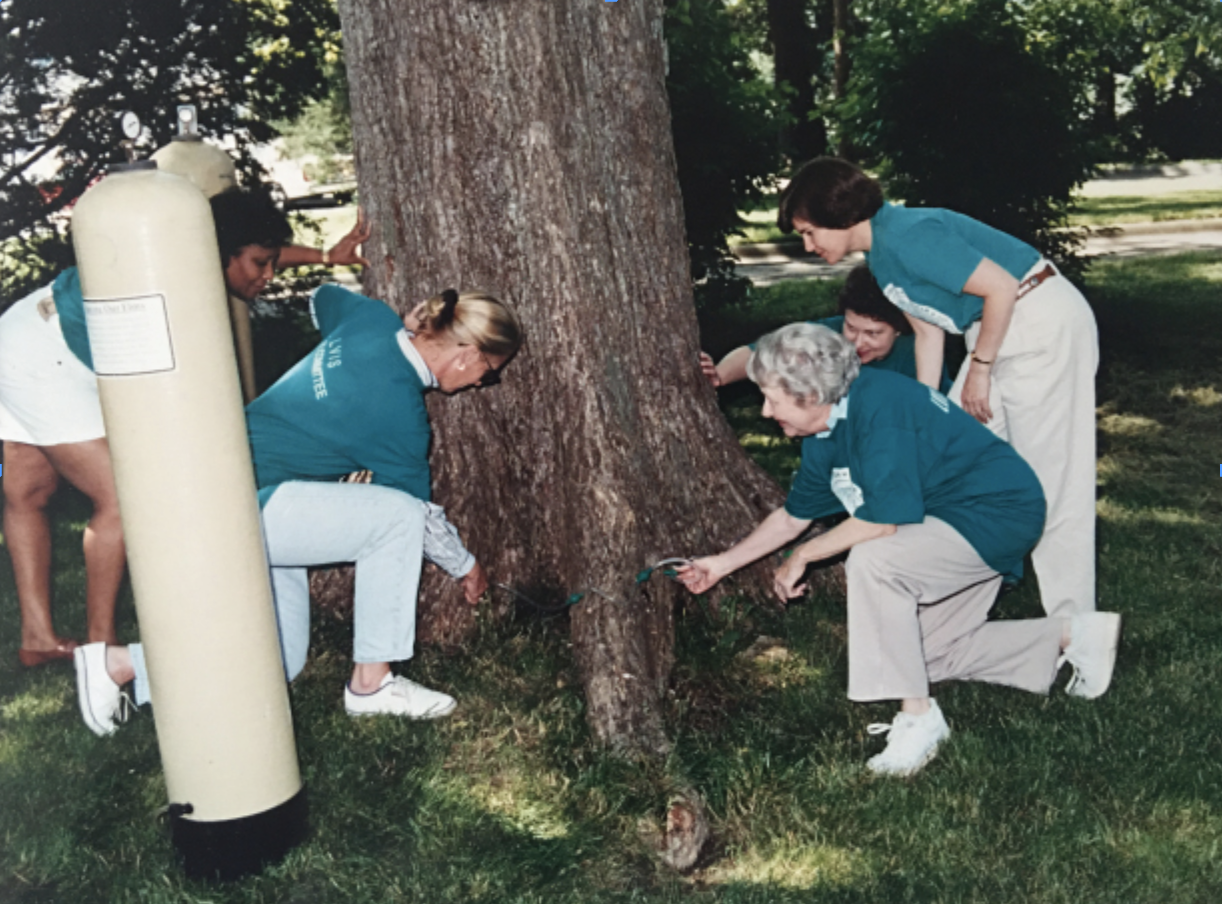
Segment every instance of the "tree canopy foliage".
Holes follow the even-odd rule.
[[[259,169],[248,153],[251,145],[274,136],[269,121],[297,115],[305,101],[326,91],[324,69],[339,53],[338,21],[331,0],[117,0],[103,4],[85,0],[10,0],[0,6],[0,159],[0,242],[7,260],[0,295],[10,298],[24,285],[63,265],[68,252],[54,227],[54,215],[73,202],[106,165],[121,158],[114,118],[121,110],[134,110],[147,128],[138,143],[147,152],[170,140],[177,104],[195,103],[204,133],[231,139],[240,168],[251,174]]]
[[[869,35],[858,49],[851,98],[841,107],[842,122],[885,182],[888,192],[913,205],[951,208],[980,220],[1064,259],[1069,239],[1063,230],[1074,188],[1090,174],[1093,157],[1076,96],[1045,52],[1027,42],[1024,30],[1009,14],[1004,0],[978,0],[933,18],[916,4],[880,4]]]
[[[1222,4],[1208,0],[852,0],[837,0],[855,73],[848,97],[837,97],[833,85],[834,0],[667,0],[668,90],[693,271],[702,303],[714,305],[742,297],[745,284],[734,276],[726,240],[740,225],[738,212],[759,200],[788,154],[795,162],[831,143],[881,170],[893,190],[911,202],[953,206],[1055,251],[1072,188],[1092,164],[1104,161],[1222,156]],[[69,259],[55,219],[119,153],[114,115],[133,109],[147,125],[139,144],[146,153],[170,139],[176,104],[195,103],[205,133],[227,139],[246,175],[259,172],[249,147],[282,131],[297,151],[315,153],[324,162],[351,151],[338,23],[332,0],[5,0],[0,15],[0,305]]]
[[[1160,157],[1222,156],[1222,4],[1197,0],[1028,0],[1013,4],[1013,12],[1031,41],[1047,49],[1062,75],[1089,105],[1096,152],[1104,161]]]

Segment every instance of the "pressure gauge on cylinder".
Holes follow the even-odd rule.
[[[124,111],[120,117],[120,128],[125,139],[132,141],[139,137],[141,130],[141,124],[137,115],[131,111]]]
[[[136,159],[135,142],[143,129],[137,115],[131,111],[123,111],[118,118],[118,123],[122,138],[120,143],[129,164],[133,163]]]

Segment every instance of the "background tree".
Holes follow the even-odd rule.
[[[664,25],[668,51],[666,87],[671,111],[673,141],[697,303],[706,310],[744,299],[750,281],[735,275],[727,239],[743,224],[739,211],[761,200],[780,164],[776,141],[778,94],[763,81],[750,63],[746,39],[737,32],[722,0],[677,0],[666,5]]]
[[[493,577],[540,601],[560,606],[577,593],[570,626],[592,727],[602,741],[620,750],[658,753],[668,749],[664,718],[679,586],[661,577],[637,583],[638,572],[663,557],[713,551],[741,535],[781,498],[778,488],[744,456],[697,367],[698,340],[665,86],[661,0],[614,4],[525,0],[511,5],[469,0],[355,0],[339,4],[346,42],[361,195],[376,228],[368,250],[375,293],[402,311],[447,285],[486,287],[512,304],[525,320],[526,344],[497,391],[465,394],[434,410],[434,490]],[[455,641],[469,631],[473,617],[449,580],[431,580],[421,592],[422,636]]]
[[[783,95],[785,113],[777,133],[778,149],[794,163],[828,152],[829,132],[822,106],[834,97],[837,74],[846,71],[848,56],[837,51],[837,13],[844,14],[848,8],[847,0],[738,0],[730,4],[732,17],[738,31],[752,49],[768,59],[775,86]],[[849,20],[845,32],[852,31],[853,23]],[[845,51],[846,45],[841,42],[839,51]]]
[[[839,107],[845,128],[868,155],[891,195],[915,206],[947,207],[967,214],[1030,243],[1066,264],[1078,237],[1063,230],[1076,187],[1090,175],[1095,155],[1083,127],[1087,120],[1081,98],[1011,16],[1004,0],[982,0],[939,7],[937,16],[924,4],[873,3],[869,37],[857,48],[850,97]]]
[[[231,139],[240,168],[253,175],[259,168],[249,154],[251,145],[274,136],[269,120],[297,115],[303,101],[324,91],[323,66],[338,53],[338,24],[331,0],[123,0],[104,4],[67,0],[9,0],[0,6],[0,221],[0,250],[5,258],[0,277],[0,304],[5,304],[68,263],[70,253],[55,219],[110,162],[120,159],[114,117],[120,110],[135,110],[148,129],[139,144],[147,153],[170,139],[174,125],[174,107],[183,102],[197,105],[204,133]]]
[[[1222,80],[1222,7],[1217,3],[1202,3],[1191,0],[1031,0],[1012,7],[1031,39],[1045,48],[1065,78],[1088,103],[1097,152],[1102,160],[1127,161],[1149,157],[1217,156],[1222,153],[1222,113],[1219,97]]]

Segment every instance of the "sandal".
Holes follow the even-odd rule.
[[[27,668],[31,668],[57,661],[73,660],[73,652],[79,645],[77,640],[59,640],[55,647],[48,650],[30,650],[23,648],[19,649],[18,656],[21,665]]]

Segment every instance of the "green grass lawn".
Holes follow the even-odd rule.
[[[1082,198],[1070,220],[1072,226],[1101,226],[1148,222],[1222,217],[1222,191],[1188,191],[1146,196],[1107,196]]]
[[[1036,902],[1042,904],[1201,904],[1222,900],[1222,704],[1216,685],[1222,661],[1222,480],[1215,470],[1222,455],[1222,254],[1198,254],[1095,264],[1087,288],[1101,328],[1099,523],[1101,604],[1125,613],[1126,631],[1114,687],[1094,703],[978,685],[944,685],[936,691],[954,733],[936,760],[912,781],[871,779],[861,763],[883,743],[865,733],[869,722],[889,720],[895,707],[845,701],[844,605],[832,597],[807,598],[784,614],[745,601],[713,615],[697,604],[679,615],[674,694],[668,714],[676,749],[667,763],[627,763],[605,756],[590,741],[563,619],[488,625],[461,655],[424,649],[406,674],[457,695],[459,711],[441,723],[351,722],[341,711],[351,629],[320,614],[310,665],[292,689],[299,753],[312,807],[312,839],[263,875],[221,889],[187,882],[173,866],[171,846],[154,814],[166,803],[152,716],[146,712],[110,739],[97,739],[80,724],[70,668],[21,671],[15,663],[17,616],[6,555],[0,560],[0,901],[7,902],[550,902]],[[709,805],[714,835],[704,859],[688,877],[657,867],[644,840],[678,781],[692,780]],[[708,327],[707,341],[734,342],[739,332],[757,334],[777,322],[826,312],[831,297],[827,283],[807,282],[758,291],[752,308]],[[83,625],[79,533],[88,506],[63,493],[56,506],[58,625],[70,635]],[[782,478],[797,465],[796,446],[762,424],[751,392],[742,390],[726,405],[748,448]],[[999,605],[1001,617],[1036,615],[1038,605],[1031,579]],[[738,656],[761,633],[781,640],[788,655],[758,662]],[[122,633],[136,637],[130,601],[124,600]]]
[[[1074,213],[1070,217],[1069,225],[1094,227],[1160,221],[1222,217],[1222,191],[1189,191],[1145,196],[1109,196],[1080,198]],[[743,234],[732,238],[731,245],[760,242],[794,241],[794,235],[786,236],[776,226],[777,211],[775,205],[764,207],[742,213],[746,224],[742,230]]]

